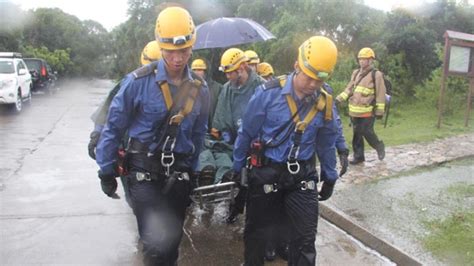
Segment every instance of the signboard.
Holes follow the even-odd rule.
[[[449,71],[452,72],[465,73],[466,75],[469,71],[470,62],[471,54],[471,48],[469,47],[451,46],[450,52],[449,63]]]
[[[447,76],[452,75],[462,76],[469,78],[469,84],[467,102],[467,106],[465,118],[465,125],[467,128],[472,105],[472,100],[474,96],[474,35],[466,33],[447,30],[444,35],[445,39],[445,43],[442,78],[440,92],[438,111],[438,123],[437,127],[440,128],[441,124],[441,119],[443,111],[444,92],[445,90]]]

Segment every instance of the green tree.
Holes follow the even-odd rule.
[[[57,49],[53,51],[49,51],[47,47],[43,46],[39,48],[36,48],[30,45],[28,45],[22,49],[23,56],[28,57],[41,58],[47,61],[50,66],[61,75],[68,74],[72,69],[73,63],[70,58],[70,49],[63,50]]]
[[[445,42],[443,36],[446,30],[458,31],[472,34],[474,31],[474,6],[467,1],[437,0],[436,2],[424,4],[421,8],[422,12],[419,12],[419,16],[426,18],[426,26],[436,32],[437,40],[441,42]]]
[[[29,12],[30,19],[24,28],[24,38],[23,42],[25,46],[31,46],[36,48],[47,47],[48,51],[63,50],[67,50],[73,65],[68,65],[64,73],[69,75],[104,76],[107,72],[108,66],[104,66],[105,61],[110,55],[108,32],[97,22],[88,20],[82,21],[76,17],[65,13],[61,9],[39,8]]]
[[[414,86],[423,83],[426,79],[430,77],[432,71],[441,64],[436,54],[435,43],[436,45],[436,33],[427,27],[422,21],[406,11],[402,10],[397,10],[388,15],[388,19],[386,25],[387,31],[384,40],[384,42],[390,55],[399,55],[397,58],[397,64],[401,64],[407,71],[406,75],[400,77],[399,83],[403,85],[403,92],[406,97],[414,94]]]
[[[6,1],[1,1],[0,4],[0,51],[10,51],[14,52],[18,51],[19,46],[22,38],[23,25],[26,19],[26,14],[16,5],[10,2]]]

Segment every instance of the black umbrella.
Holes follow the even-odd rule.
[[[264,41],[275,38],[275,36],[260,24],[250,19],[234,17],[223,17],[208,21],[197,26],[196,31],[197,37],[196,42],[194,45],[194,50],[210,48],[223,48],[242,44],[258,42],[259,41]]]

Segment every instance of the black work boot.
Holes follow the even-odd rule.
[[[276,252],[283,260],[288,261],[289,253],[289,244],[287,243],[283,243],[279,245],[279,246],[276,250]]]
[[[385,147],[383,141],[381,141],[376,150],[377,152],[378,158],[379,160],[383,160],[385,156]]]
[[[271,261],[275,260],[276,256],[276,252],[273,244],[271,243],[267,243],[265,247],[265,250],[264,257],[266,261]]]
[[[366,160],[364,159],[358,159],[354,158],[354,159],[349,161],[350,164],[354,165],[362,163]]]
[[[232,224],[236,222],[238,217],[239,213],[238,209],[231,203],[228,217],[226,219],[226,223],[228,224]]]

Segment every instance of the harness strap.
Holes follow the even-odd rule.
[[[298,111],[294,100],[290,94],[286,94],[286,99],[291,112],[294,117],[293,121],[296,123],[295,129],[294,140],[287,158],[287,168],[290,174],[297,174],[300,170],[300,166],[297,160],[299,153],[300,145],[302,138],[303,133],[312,119],[316,116],[318,112],[318,108],[324,108],[325,103],[322,101],[320,96],[312,106],[310,110],[302,121],[297,113]]]
[[[186,116],[191,112],[200,89],[202,84],[200,80],[194,79],[190,85],[191,87],[188,97],[184,106],[178,113],[177,115],[173,116],[170,120],[170,124],[177,124],[179,125]]]
[[[169,84],[165,81],[161,83],[160,82],[159,86],[162,92],[166,106],[166,107],[168,111],[170,110],[173,104],[173,100],[170,91]]]
[[[293,121],[295,122],[296,126],[295,130],[299,130],[304,132],[304,131],[311,120],[317,115],[318,111],[318,107],[321,103],[324,106],[325,103],[323,102],[318,98],[317,102],[312,107],[308,113],[303,120],[304,121],[301,121],[299,116],[295,101],[294,100],[289,93],[288,95],[287,93],[286,98],[287,102],[291,112],[292,116],[294,116]]]
[[[170,174],[170,168],[174,163],[175,160],[173,151],[175,146],[178,133],[181,124],[185,117],[191,112],[200,89],[202,84],[203,83],[199,80],[196,79],[191,82],[185,82],[180,89],[189,91],[188,96],[184,105],[179,111],[176,115],[171,116],[169,120],[169,125],[166,132],[166,138],[162,146],[161,163],[166,169],[166,175],[169,176]],[[166,102],[166,95],[165,100]]]
[[[328,121],[332,120],[333,113],[332,112],[333,100],[333,96],[322,88],[321,87],[321,92],[324,94],[325,98],[325,106],[323,106],[322,105],[320,109],[318,105],[318,110],[322,111],[324,108],[325,107],[325,120]],[[319,105],[319,103],[317,104]]]

